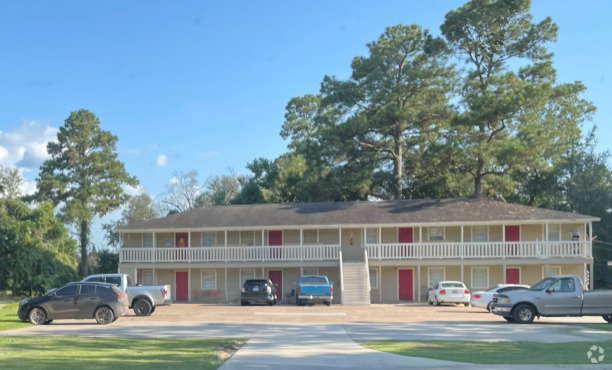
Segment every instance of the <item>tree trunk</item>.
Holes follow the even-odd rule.
[[[400,124],[396,124],[395,128],[394,143],[394,165],[393,172],[394,180],[393,199],[401,199],[403,190],[402,181],[402,170],[403,158],[402,141],[403,137],[402,132],[402,128]]]
[[[89,227],[89,223],[86,221],[81,221],[80,228],[80,238],[81,260],[81,272],[83,277],[87,277],[89,273],[88,266],[88,249]]]
[[[475,189],[473,198],[476,199],[482,199],[483,187],[483,176],[484,162],[482,158],[478,158],[477,163],[476,175],[474,176],[475,182]]]

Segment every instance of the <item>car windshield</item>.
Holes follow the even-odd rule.
[[[443,282],[442,287],[447,288],[462,288],[464,287],[462,283],[444,283]]]
[[[556,279],[557,278],[548,277],[550,278],[546,278],[538,283],[532,286],[529,290],[534,291],[541,291],[549,287]]]
[[[314,277],[303,277],[301,280],[301,284],[306,285],[326,285],[327,283],[326,279],[323,277],[318,277],[312,276]]]

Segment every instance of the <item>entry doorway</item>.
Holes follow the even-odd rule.
[[[414,300],[413,289],[413,269],[398,269],[398,292],[399,300]]]
[[[269,278],[276,287],[277,300],[282,301],[284,296],[283,292],[282,277],[282,270],[269,270],[268,273]]]
[[[188,296],[189,287],[188,284],[188,271],[175,271],[175,283],[176,289],[175,296],[176,301],[188,301],[189,297]]]
[[[505,242],[520,242],[520,225],[505,225]],[[519,251],[518,252],[519,247],[518,243],[514,244],[507,244],[507,255],[512,256],[517,255]]]
[[[520,284],[520,268],[506,268],[506,284]]]

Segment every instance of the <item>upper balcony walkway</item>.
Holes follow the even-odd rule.
[[[390,243],[369,245],[365,246],[369,260],[428,260],[451,259],[511,259],[584,258],[592,258],[592,246],[590,241],[567,241],[551,242],[529,241],[527,242],[477,242],[412,243],[408,244]],[[169,248],[122,248],[119,253],[120,263],[175,263],[238,262],[327,261],[339,260],[341,245],[284,245],[282,246],[236,246]]]

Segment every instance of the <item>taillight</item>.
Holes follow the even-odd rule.
[[[446,294],[446,293],[445,289],[441,289],[443,290],[440,290],[439,294]]]
[[[330,291],[333,295],[333,284],[330,288]]]
[[[464,293],[466,294],[470,294],[470,291],[467,289],[465,289]]]
[[[115,293],[117,299],[121,300],[122,298],[123,293],[119,292],[120,293]]]
[[[162,288],[161,291],[163,297],[166,297],[167,293],[168,293],[167,290],[166,290]]]
[[[473,297],[476,298],[481,298],[481,295],[479,294],[474,294]]]

